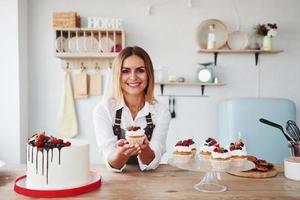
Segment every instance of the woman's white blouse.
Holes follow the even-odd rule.
[[[148,165],[143,164],[138,155],[138,160],[139,166],[141,170],[149,170],[154,169],[158,167],[162,156],[166,151],[166,141],[169,125],[170,119],[170,114],[167,108],[163,104],[157,103],[152,105],[146,102],[144,106],[138,113],[135,119],[133,120],[129,109],[126,105],[123,99],[117,106],[114,100],[107,99],[103,99],[96,107],[93,113],[93,117],[96,137],[97,143],[100,150],[104,158],[104,161],[107,167],[112,170],[117,172],[121,172],[126,166],[126,164],[120,169],[115,169],[110,166],[107,160],[110,153],[114,152],[117,148],[116,144],[118,139],[114,134],[112,128],[114,124],[115,120],[115,114],[117,110],[123,107],[121,119],[121,128],[124,129],[129,126],[139,126],[144,129],[147,125],[145,115],[146,117],[150,111],[152,120],[155,127],[153,131],[152,136],[150,143],[150,148],[154,151],[155,157],[152,162]]]

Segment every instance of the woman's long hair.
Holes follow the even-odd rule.
[[[154,78],[154,72],[152,62],[149,55],[148,54],[145,50],[139,47],[135,46],[132,47],[127,47],[121,51],[115,59],[114,59],[112,67],[112,99],[117,100],[115,101],[120,102],[121,98],[122,98],[123,94],[120,83],[121,73],[121,69],[123,65],[124,60],[129,57],[133,55],[135,55],[139,57],[143,60],[145,64],[145,68],[147,75],[148,79],[148,83],[147,86],[144,91],[145,95],[145,99],[148,103],[153,104],[157,101],[154,97],[154,89],[155,85]]]

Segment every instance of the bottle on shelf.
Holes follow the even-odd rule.
[[[215,24],[210,24],[209,27],[208,37],[207,44],[207,49],[214,49],[216,46],[216,39],[215,28]]]

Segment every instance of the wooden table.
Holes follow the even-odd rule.
[[[261,199],[266,200],[270,199],[275,200],[296,199],[300,200],[300,182],[290,180],[285,178],[282,171],[282,166],[275,166],[280,172],[276,177],[263,179],[243,178],[230,175],[226,173],[222,173],[222,179],[229,189],[221,193],[205,193],[196,191],[192,186],[201,180],[203,173],[197,172],[186,171],[175,168],[168,165],[162,165],[154,171],[146,172],[140,172],[136,166],[128,166],[126,170],[122,173],[116,173],[108,171],[104,165],[95,165],[91,168],[102,175],[103,184],[100,189],[89,193],[70,198],[68,199],[103,199],[107,200],[118,199],[126,199],[130,200],[141,199],[153,199],[157,200],[162,199],[183,199],[187,200],[194,199],[203,199],[210,200],[214,199],[225,200],[229,199],[242,200],[256,200]],[[15,179],[25,173],[25,165],[6,165],[0,169],[0,200],[11,199],[16,199],[20,200],[29,198],[15,193],[13,189]]]

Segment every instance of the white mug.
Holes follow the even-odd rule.
[[[284,173],[285,177],[290,179],[300,181],[300,157],[286,157],[284,161]]]

